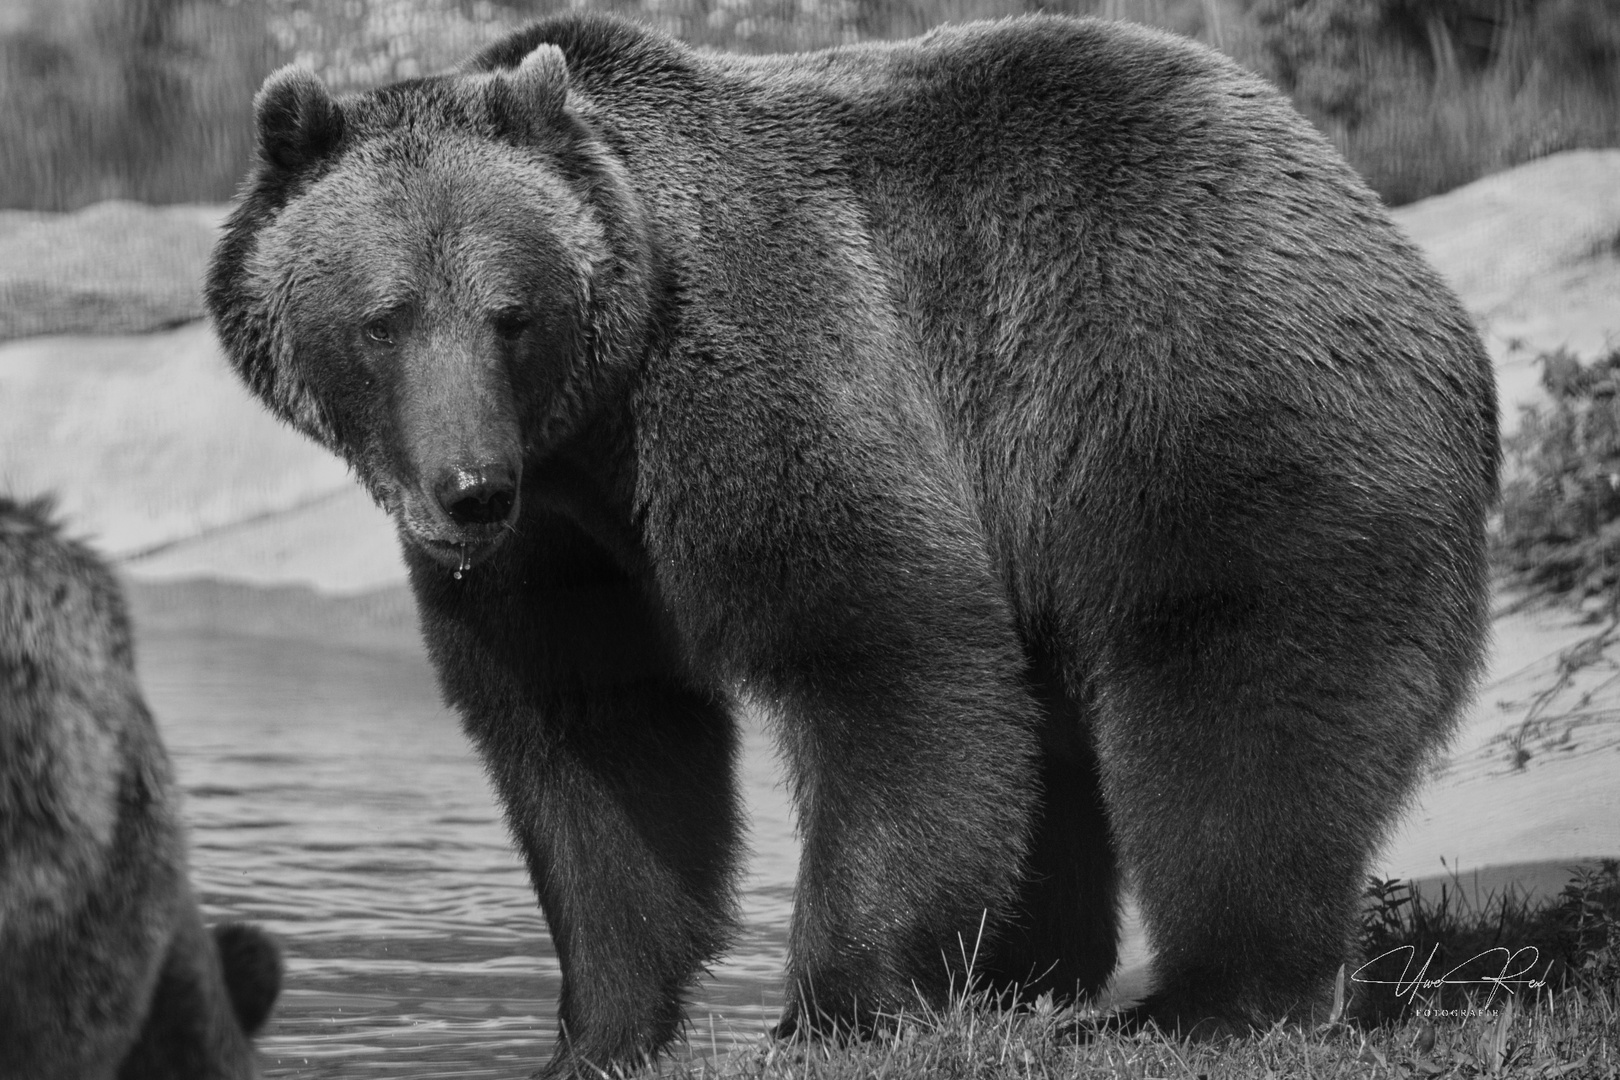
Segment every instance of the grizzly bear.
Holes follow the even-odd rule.
[[[787,760],[803,843],[780,1033],[860,1032],[974,980],[1006,998],[1091,996],[1115,969],[1121,878],[1134,882],[1155,956],[1156,987],[1131,1020],[1216,1032],[1314,1015],[1347,953],[1367,861],[1454,724],[1479,667],[1487,619],[1484,523],[1498,483],[1492,368],[1466,315],[1361,181],[1271,87],[1201,45],[1131,26],[1043,17],[943,28],[917,40],[785,56],[714,55],[615,19],[567,14],[512,33],[456,72],[335,98],[309,70],[279,70],[256,99],[259,159],[211,263],[207,299],[232,365],[274,413],[342,456],[397,523],[432,663],[486,763],[546,915],[564,975],[554,1071],[638,1063],[679,1035],[684,996],[733,931],[741,825],[735,777],[739,705],[764,707]]]
[[[185,847],[170,764],[134,677],[130,634],[121,593],[113,576],[89,548],[62,535],[45,501],[22,503],[0,496],[0,1080],[244,1080],[258,1075],[249,1038],[262,1026],[279,991],[281,968],[276,946],[256,928],[224,924],[209,935],[187,881]]]

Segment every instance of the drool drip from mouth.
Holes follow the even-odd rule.
[[[471,569],[471,563],[467,553],[467,545],[464,543],[460,545],[461,549],[460,564],[453,574],[455,580],[462,580],[464,572]]]

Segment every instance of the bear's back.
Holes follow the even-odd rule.
[[[815,319],[784,301],[801,281],[862,281],[859,291],[819,309],[828,320],[868,304],[874,326],[894,317],[899,329],[871,361],[916,369],[988,506],[1027,506],[1020,490],[1051,506],[1095,508],[1097,530],[1068,523],[1062,532],[1130,535],[1116,525],[1149,467],[1158,500],[1130,517],[1231,536],[1212,550],[1248,549],[1295,510],[1296,492],[1324,484],[1356,494],[1368,521],[1430,502],[1460,473],[1470,480],[1470,503],[1488,503],[1495,485],[1494,373],[1465,312],[1357,175],[1277,91],[1214,50],[1169,34],[1107,21],[1039,16],[942,28],[914,41],[850,46],[803,54],[755,57],[700,52],[611,18],[565,16],[531,27],[485,53],[474,68],[511,67],[540,41],[560,46],[585,113],[638,174],[642,197],[662,200],[667,179],[726,211],[695,220],[678,201],[650,208],[663,227],[689,217],[681,244],[703,247],[717,272],[746,261],[752,273],[729,275],[706,316],[724,321],[742,291],[781,326]],[[1038,525],[989,512],[1014,537]],[[1247,507],[1273,508],[1261,522]]]
[[[942,29],[914,42],[724,64],[750,78],[772,117],[814,117],[821,146],[859,204],[859,217],[919,367],[975,483],[1000,563],[1033,575],[1026,537],[1047,535],[1071,564],[1092,568],[1101,597],[1133,578],[1144,595],[1217,573],[1270,581],[1282,556],[1328,549],[1346,521],[1372,535],[1401,520],[1429,546],[1399,557],[1428,561],[1448,578],[1464,579],[1464,552],[1434,552],[1433,519],[1454,502],[1474,514],[1495,496],[1496,463],[1494,371],[1464,310],[1359,177],[1278,92],[1214,51],[1171,35],[1095,20],[1036,17]],[[1336,520],[1313,520],[1313,498],[1336,506]]]

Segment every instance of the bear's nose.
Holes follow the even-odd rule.
[[[513,510],[516,498],[516,483],[513,469],[505,465],[493,464],[475,467],[457,467],[447,470],[434,489],[440,505],[453,523],[464,526],[497,524],[506,520]]]

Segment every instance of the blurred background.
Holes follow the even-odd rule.
[[[4,0],[0,16],[0,207],[62,210],[113,197],[163,203],[223,200],[231,195],[247,163],[249,130],[240,120],[265,73],[290,60],[312,65],[334,88],[347,89],[442,70],[516,21],[574,6],[616,11],[653,23],[693,43],[753,52],[799,49],[917,33],[941,22],[1048,10],[1129,19],[1197,37],[1276,81],[1329,136],[1388,202],[1397,205],[1452,188],[1490,172],[1565,149],[1615,146],[1620,139],[1620,4],[1612,0],[583,0],[101,0]]]
[[[560,975],[531,891],[477,763],[427,670],[392,526],[332,457],[278,424],[237,384],[203,316],[199,289],[209,252],[252,154],[251,99],[268,71],[297,60],[342,91],[443,70],[518,23],[563,6],[530,0],[0,0],[0,491],[56,493],[65,520],[115,561],[132,600],[140,674],[186,793],[194,881],[210,917],[259,921],[281,936],[289,959],[288,986],[263,1044],[269,1076],[525,1076],[547,1051]],[[620,12],[707,47],[755,52],[799,49],[918,33],[939,23],[1041,10],[1130,19],[1198,38],[1275,81],[1364,175],[1470,309],[1498,367],[1509,491],[1493,533],[1498,572],[1491,668],[1461,734],[1372,869],[1384,877],[1465,880],[1474,890],[1556,894],[1574,864],[1620,853],[1620,148],[1620,0],[598,0],[571,5]],[[693,994],[690,1033],[695,1053],[757,1040],[776,1014],[798,846],[764,719],[749,712],[742,747],[753,856],[743,894],[744,934]],[[1140,990],[1148,951],[1132,921],[1122,991]]]

